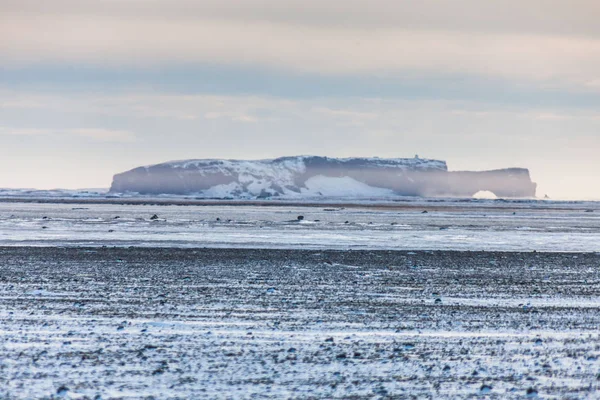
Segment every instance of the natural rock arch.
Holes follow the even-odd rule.
[[[481,190],[477,192],[471,196],[475,199],[490,199],[490,200],[494,199],[498,199],[498,197],[494,192],[487,190]]]

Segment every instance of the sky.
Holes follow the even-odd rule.
[[[447,161],[450,170],[482,170],[509,167],[527,167],[538,184],[538,195],[559,199],[600,199],[600,2],[596,0],[208,0],[0,0],[0,187],[25,188],[109,188],[113,174],[139,166],[172,160],[198,158],[255,159],[304,154],[338,157],[364,156],[433,158]]]

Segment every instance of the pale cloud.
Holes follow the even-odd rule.
[[[211,120],[223,119],[236,122],[267,123],[276,121],[313,120],[325,120],[334,123],[345,122],[349,125],[364,125],[374,126],[413,119],[416,114],[424,116],[428,113],[442,114],[449,118],[470,121],[489,119],[509,119],[549,121],[569,120],[592,123],[600,121],[600,113],[594,109],[531,107],[524,108],[519,105],[495,105],[473,100],[421,100],[407,99],[340,97],[289,100],[270,96],[245,95],[173,94],[150,92],[139,92],[108,94],[74,93],[40,95],[34,92],[0,90],[0,106],[7,110],[29,109],[33,112],[44,111],[109,118],[116,117],[143,120],[180,120],[195,124],[198,119]],[[131,140],[135,135],[127,130],[93,129],[64,129],[62,133],[97,138]],[[59,133],[57,129],[14,129],[11,134],[34,135]],[[5,127],[0,132],[10,134]]]
[[[85,137],[100,141],[115,142],[135,142],[135,134],[129,131],[123,130],[100,129],[98,128],[85,128],[83,129],[76,129],[68,130],[67,134]]]
[[[211,119],[215,119],[226,118],[234,121],[252,123],[258,122],[259,119],[257,117],[245,114],[240,114],[233,112],[217,112],[211,111],[204,114],[204,118],[211,120]]]
[[[12,98],[7,98],[0,101],[0,109],[5,108],[17,108],[21,109],[44,108],[48,105],[43,102],[35,98],[37,96],[29,96],[29,98],[25,100],[26,99]]]
[[[6,65],[33,65],[41,63],[84,63],[108,66],[126,66],[142,68],[153,66],[217,63],[240,66],[278,69],[297,72],[334,75],[373,74],[393,75],[400,72],[469,74],[539,82],[548,85],[584,87],[595,91],[597,86],[589,84],[600,79],[600,35],[565,34],[558,29],[533,31],[519,30],[472,30],[449,27],[442,23],[416,27],[404,23],[370,26],[335,24],[308,24],[283,18],[249,18],[245,20],[236,15],[208,10],[207,14],[215,13],[221,17],[208,17],[199,11],[193,19],[180,15],[169,18],[151,14],[142,18],[126,14],[119,17],[104,13],[52,13],[24,12],[12,7],[2,14],[0,25],[0,56]],[[317,18],[319,10],[313,4],[312,8]],[[590,2],[587,9],[598,7]],[[326,6],[322,13],[329,15],[329,11]],[[426,10],[435,13],[433,5]],[[587,20],[582,11],[578,16]]]
[[[96,128],[66,129],[44,129],[30,128],[8,127],[0,127],[0,135],[25,136],[76,136],[89,138],[95,141],[110,142],[134,142],[136,138],[134,133],[124,130],[115,130]]]
[[[380,113],[372,111],[368,112],[348,109],[334,109],[326,107],[314,107],[311,111],[315,113],[321,114],[337,120],[337,125],[343,127],[343,126],[354,127],[364,127],[373,124],[374,120],[381,116]]]
[[[563,114],[552,113],[546,112],[548,113],[540,113],[535,116],[535,118],[539,120],[556,121],[563,121],[567,119],[572,118],[572,116]]]
[[[586,86],[591,87],[589,88],[600,90],[600,79],[595,79],[588,82],[586,82]]]
[[[55,131],[46,129],[19,128],[0,127],[0,135],[4,135],[27,136],[33,136],[50,135],[55,134]]]
[[[325,107],[314,107],[312,111],[319,113],[337,117],[357,119],[364,119],[371,120],[376,118],[380,115],[375,112],[359,112],[351,110],[343,109],[333,109]]]
[[[297,110],[298,102],[284,99],[266,96],[232,96],[200,94],[196,95],[174,94],[148,92],[124,93],[109,95],[103,94],[91,95],[87,93],[71,93],[67,95],[49,94],[42,95],[31,92],[8,90],[0,90],[0,108],[9,109],[28,109],[32,112],[43,110],[60,113],[79,114],[90,114],[108,117],[122,117],[147,119],[158,119],[192,121],[201,118],[210,120],[224,118],[233,121],[252,123],[273,120],[274,116],[260,116],[256,113],[272,110],[277,112]],[[320,107],[321,112],[328,109]]]
[[[438,29],[454,31],[527,33],[585,35],[600,35],[600,27],[597,21],[600,10],[600,4],[595,0],[447,0],[421,0],[417,1],[397,0],[291,0],[63,0],[42,1],[35,0],[1,0],[0,9],[4,12],[39,15],[68,15],[87,18],[98,17],[179,20],[217,20],[282,22],[287,24],[309,26],[345,26],[363,28],[379,28],[400,27],[421,30]]]

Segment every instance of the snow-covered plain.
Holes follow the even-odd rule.
[[[197,206],[126,204],[52,204],[0,202],[0,245],[67,246],[227,247],[367,249],[420,249],[595,252],[600,250],[600,203],[471,201],[432,201],[422,200],[403,203],[367,203],[343,207],[323,205],[307,207],[281,203],[277,206],[251,205],[223,205]]]
[[[98,194],[87,198],[59,197],[5,197],[0,203],[0,399],[70,399],[290,398],[294,399],[473,398],[598,398],[600,367],[600,204],[592,202],[414,199],[399,201],[375,199],[341,203],[243,202],[205,202],[173,197],[108,199]]]

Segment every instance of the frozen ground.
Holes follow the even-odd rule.
[[[92,199],[0,199],[0,399],[63,398],[99,399],[142,398],[296,398],[526,398],[596,398],[600,381],[600,204],[576,202],[423,200],[316,204],[261,202],[198,202],[188,199]]]
[[[198,205],[169,205],[88,203],[78,199],[81,203],[45,203],[0,201],[0,245],[17,246],[88,246],[205,247],[371,249],[422,249],[524,251],[558,251],[589,252],[600,251],[600,203],[472,201],[447,201],[425,200],[391,203],[376,203],[303,205],[270,202]]]
[[[600,254],[576,253],[324,250],[4,247],[0,249],[0,398],[102,398],[297,398],[436,398],[597,398],[600,368]]]

